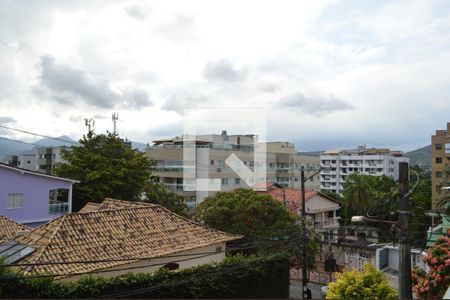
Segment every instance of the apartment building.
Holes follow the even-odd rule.
[[[443,196],[444,191],[442,191],[443,184],[446,181],[450,180],[450,174],[447,173],[450,167],[450,122],[447,122],[447,130],[436,130],[436,133],[431,137],[432,143],[432,163],[431,161],[432,169],[432,209],[434,210],[438,208],[440,201]]]
[[[51,174],[52,168],[58,163],[69,163],[62,158],[62,153],[63,149],[68,150],[72,149],[70,147],[66,147],[58,147],[36,148],[36,171],[47,174]]]
[[[224,162],[234,153],[252,172],[257,167],[262,167],[258,161],[255,162],[255,147],[265,149],[265,178],[258,179],[267,182],[275,182],[284,187],[295,188],[300,188],[300,171],[301,167],[311,170],[319,167],[320,161],[318,157],[298,155],[293,144],[286,142],[276,142],[258,143],[256,135],[229,135],[225,130],[221,134],[197,135],[195,139],[195,156],[196,164],[189,165],[184,156],[183,150],[188,145],[183,137],[177,137],[154,141],[152,146],[146,149],[146,153],[155,163],[152,172],[154,176],[158,177],[160,182],[164,183],[168,189],[182,195],[189,206],[193,208],[206,197],[213,195],[216,191],[207,191],[197,190],[191,181],[183,180],[183,175],[191,172],[192,178],[201,178],[211,180],[220,178],[220,191],[231,191],[237,188],[249,188],[250,186]],[[318,190],[319,186],[319,176],[317,175],[305,184],[306,188]],[[313,171],[308,171],[305,176],[311,175]]]
[[[6,163],[12,166],[32,171],[36,171],[36,155],[34,154],[20,154],[18,155],[10,155],[6,157]]]
[[[395,180],[398,180],[399,166],[399,162],[409,162],[409,158],[402,156],[405,154],[400,151],[392,151],[388,149],[383,149],[359,147],[357,149],[345,150],[329,150],[323,153],[320,158],[322,167],[328,167],[320,172],[320,190],[328,192],[336,193],[343,196],[344,184],[349,174],[356,173],[365,175],[380,176],[384,175],[391,177]]]

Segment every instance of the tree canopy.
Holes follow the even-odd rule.
[[[136,200],[145,184],[149,181],[151,173],[150,169],[152,162],[143,153],[131,148],[115,133],[99,134],[98,135],[91,131],[80,140],[81,146],[74,146],[69,150],[63,151],[63,158],[68,161],[68,164],[57,164],[53,171],[56,175],[81,181],[74,185],[73,194],[73,206],[75,212],[89,201],[94,202],[101,202],[104,198],[108,197],[126,200]]]
[[[359,272],[355,270],[344,271],[343,273],[336,273],[336,282],[331,282],[328,286],[329,288],[325,299],[398,299],[398,294],[397,290],[389,286],[388,280],[386,276],[383,272],[379,271],[372,265],[367,263],[363,267],[363,271]]]
[[[299,263],[302,259],[298,256],[301,243],[300,234],[299,216],[290,212],[278,201],[273,198],[269,195],[260,194],[250,189],[237,189],[231,192],[218,192],[213,197],[208,197],[197,207],[196,214],[196,218],[199,222],[216,229],[231,233],[239,234],[243,235],[245,240],[249,242],[258,241],[258,252],[271,251],[275,249],[286,251],[296,256],[297,260],[293,263]],[[308,243],[309,263],[310,267],[314,267],[314,256],[318,247],[314,239],[310,238]],[[312,229],[307,232],[311,233]]]
[[[167,190],[164,184],[156,182],[145,185],[143,191],[144,193],[143,198],[143,202],[151,203],[160,205],[178,214],[183,216],[187,216],[188,212],[188,207],[183,201],[183,197],[173,192]]]
[[[385,176],[380,177],[353,173],[349,177],[344,186],[344,219],[348,224],[352,215],[362,215],[374,219],[386,221],[396,221],[398,218],[398,185],[392,178]],[[410,185],[410,189],[415,188],[409,199],[410,203],[411,217],[411,235],[416,246],[424,246],[426,233],[428,226],[428,221],[425,212],[431,208],[431,177],[429,172],[426,172],[417,166],[411,167]],[[387,240],[392,241],[395,237],[395,232],[392,232],[392,226],[385,223],[374,223],[370,224],[377,227],[382,231],[381,240]]]

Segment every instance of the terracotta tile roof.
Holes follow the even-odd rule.
[[[116,261],[85,263],[38,265],[24,269],[25,274],[40,274],[49,273],[64,276],[70,274],[94,271],[131,263],[138,260],[119,260],[124,258],[155,257],[169,255],[210,245],[240,239],[242,236],[234,235],[211,229],[177,215],[158,205],[150,205],[137,202],[125,203],[121,201],[106,198],[105,203],[101,203],[97,211],[67,214],[39,227],[23,236],[16,238],[18,242],[33,247],[37,250],[23,259],[20,263],[34,263],[54,261],[59,262],[90,261],[112,259]],[[128,206],[128,208],[101,210],[102,205],[106,206],[119,205]]]
[[[252,189],[256,191],[267,191],[271,189],[281,188],[283,187],[278,184],[273,182],[258,182],[252,186]]]
[[[92,202],[89,202],[84,205],[86,206],[83,206],[81,210],[77,211],[80,212],[88,212],[97,210],[100,204]]]
[[[300,212],[301,206],[301,190],[291,189],[278,188],[274,188],[265,192],[259,192],[265,194],[269,194],[275,199],[283,203],[286,201],[286,205],[289,211],[296,213]],[[316,191],[305,191],[305,198],[306,202],[313,197],[319,193]]]
[[[16,233],[19,231],[27,231],[32,229],[24,225],[18,223],[6,217],[2,216],[0,216],[0,243],[1,243],[14,238]]]

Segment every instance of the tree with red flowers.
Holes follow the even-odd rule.
[[[413,289],[419,299],[442,299],[443,296],[450,284],[450,238],[446,237],[440,237],[437,241],[427,252],[425,260],[430,269],[427,273],[422,270],[417,268],[413,270],[412,276],[413,282]]]

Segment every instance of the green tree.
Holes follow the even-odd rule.
[[[145,186],[143,190],[144,193],[143,198],[143,202],[151,203],[160,205],[180,215],[187,217],[188,215],[188,207],[183,201],[183,197],[173,192],[167,190],[164,184],[156,182],[154,183],[150,183]]]
[[[206,198],[196,209],[196,218],[199,222],[216,229],[231,233],[240,234],[244,236],[244,240],[257,243],[257,252],[271,252],[279,250],[287,251],[296,257],[295,264],[301,261],[299,255],[299,246],[301,245],[300,234],[299,217],[285,209],[281,203],[273,198],[269,195],[260,194],[250,189],[237,189],[231,192],[218,192],[214,196]],[[318,250],[318,244],[311,237],[308,245],[308,250],[312,255],[308,256],[310,267],[315,267],[314,260],[314,255]]]
[[[104,198],[108,197],[126,200],[136,200],[141,192],[145,184],[149,181],[151,173],[150,169],[152,162],[143,153],[129,147],[114,133],[101,134],[97,135],[92,131],[85,135],[80,141],[81,146],[74,146],[68,151],[63,151],[63,158],[67,160],[69,164],[57,164],[53,171],[56,175],[81,181],[74,185],[73,194],[73,205],[74,211],[79,210],[83,205],[89,201],[100,203]]]
[[[396,221],[398,218],[398,185],[392,178],[385,176],[378,177],[366,175],[353,174],[349,176],[349,182],[344,185],[344,215],[348,224],[352,215],[363,215],[374,219],[386,221]],[[410,197],[411,221],[411,236],[416,246],[423,246],[426,239],[426,233],[429,223],[425,212],[431,209],[431,178],[430,173],[423,170],[417,166],[411,166],[410,190],[414,189]],[[374,222],[370,224],[379,228],[381,233],[381,240],[391,241],[396,238],[391,225],[386,223]],[[357,205],[360,198],[367,200],[363,204]],[[419,180],[416,186],[417,179]]]
[[[431,182],[431,173],[422,169],[418,166],[411,166],[411,180],[410,189],[414,188],[415,183],[417,179],[419,180],[410,198],[411,220],[411,234],[413,245],[421,247],[426,245],[427,231],[430,224],[429,218],[426,216],[425,212],[431,209],[431,198],[432,196],[431,191],[432,187]]]
[[[389,286],[387,277],[383,272],[379,271],[371,264],[364,264],[362,273],[355,270],[345,271],[342,273],[336,273],[336,282],[332,282],[328,284],[329,288],[327,294],[326,299],[398,299],[398,294],[397,290]]]
[[[345,223],[348,223],[352,215],[357,214],[365,214],[370,207],[373,203],[374,199],[374,195],[370,183],[372,180],[371,176],[361,175],[354,173],[349,175],[344,185],[344,211]]]

